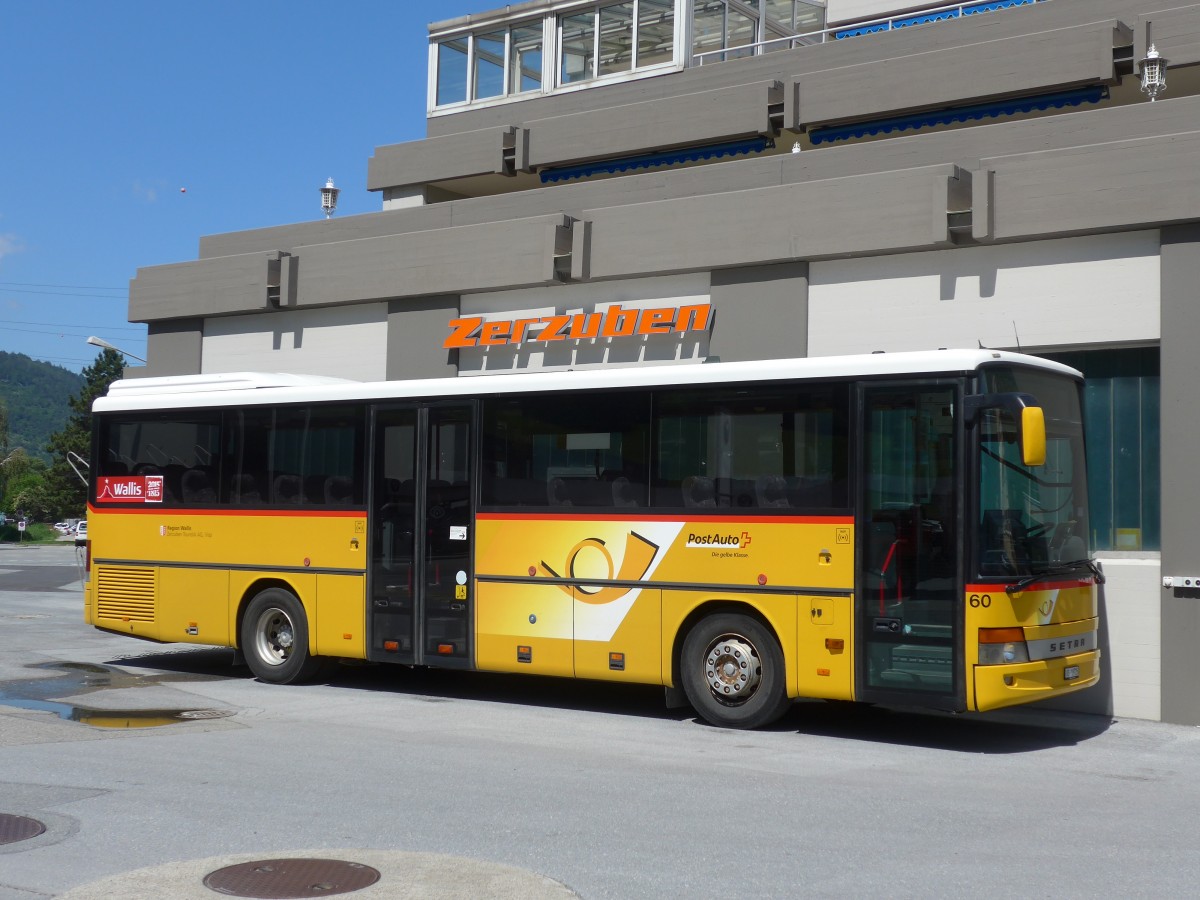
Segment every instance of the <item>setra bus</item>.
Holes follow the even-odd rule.
[[[316,377],[239,373],[120,380],[94,403],[85,620],[99,629],[145,639],[233,647],[262,682],[287,683],[310,679],[327,660],[353,660],[654,684],[716,726],[750,728],[776,720],[794,698],[823,698],[963,711],[985,711],[1078,691],[1099,681],[1097,586],[1103,576],[1090,558],[1080,374],[1066,366],[1006,351],[944,351],[370,383]]]

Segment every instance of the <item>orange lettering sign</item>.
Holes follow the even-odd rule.
[[[558,314],[537,318],[501,319],[485,320],[481,315],[452,319],[448,324],[451,332],[442,345],[445,349],[518,345],[530,343],[656,335],[692,332],[706,332],[712,323],[712,305],[705,303],[677,307],[630,309],[614,304],[601,313]]]

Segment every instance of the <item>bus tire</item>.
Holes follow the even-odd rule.
[[[786,694],[783,654],[774,636],[761,622],[749,616],[732,613],[722,613],[704,618],[691,629],[684,641],[680,662],[681,681],[689,701],[699,715],[713,725],[738,729],[752,729],[772,723],[783,715],[790,702]]]
[[[280,588],[268,588],[256,595],[247,606],[241,627],[241,650],[250,669],[258,680],[269,683],[286,684],[301,682],[312,678],[321,668],[321,660],[311,655],[308,649],[308,623],[302,604],[292,593]]]

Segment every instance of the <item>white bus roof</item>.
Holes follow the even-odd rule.
[[[765,381],[900,376],[970,372],[987,363],[1005,362],[1034,367],[1078,378],[1082,375],[1068,366],[1018,353],[983,349],[905,352],[757,361],[519,373],[400,381],[364,382],[317,376],[243,372],[117,380],[92,406],[96,412],[339,401],[466,397],[552,390],[577,390],[700,385]]]

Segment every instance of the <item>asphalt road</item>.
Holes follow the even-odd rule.
[[[40,836],[0,845],[0,898],[217,897],[200,879],[227,863],[318,856],[373,867],[382,874],[376,886],[343,896],[661,898],[1024,895],[1039,897],[1179,897],[1200,895],[1200,730],[1031,710],[991,717],[948,717],[820,703],[798,704],[779,725],[755,733],[724,731],[700,723],[686,710],[665,710],[659,690],[467,674],[344,666],[323,683],[287,688],[260,684],[232,665],[231,651],[145,643],[97,632],[83,625],[73,546],[0,548],[0,815],[30,817],[47,828]]]

